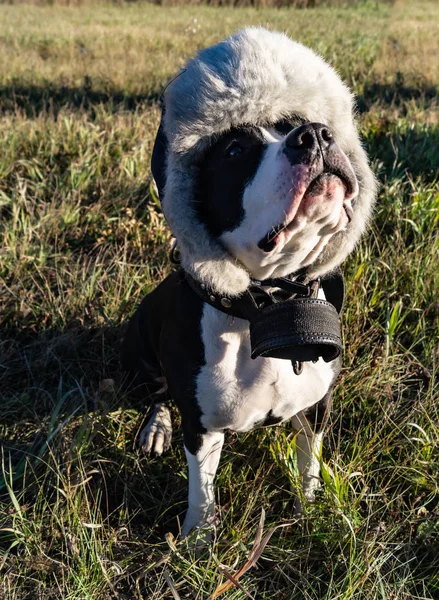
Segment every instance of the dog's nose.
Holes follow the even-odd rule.
[[[285,140],[285,152],[293,165],[314,158],[314,154],[319,151],[323,154],[335,143],[331,131],[326,125],[319,123],[308,123],[298,127],[288,134]]]

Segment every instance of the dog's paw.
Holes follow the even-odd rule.
[[[193,548],[198,553],[209,547],[213,544],[214,538],[215,526],[204,522],[202,524],[198,524],[191,527],[189,524],[184,523],[182,530],[182,539],[187,541],[189,547]]]
[[[163,404],[158,404],[155,408],[152,416],[142,431],[140,435],[139,443],[144,453],[148,453],[152,452],[158,455],[169,449],[172,436],[172,430],[171,415],[169,409]]]
[[[211,527],[205,526],[207,527],[197,528],[193,529],[189,534],[182,538],[187,542],[189,548],[194,549],[197,554],[209,548],[213,545],[214,539],[214,529]]]
[[[322,488],[320,480],[318,477],[311,477],[307,482],[303,484],[303,490],[302,499],[298,496],[296,497],[294,505],[294,515],[299,518],[303,516],[303,504],[314,504],[316,497],[316,493]]]
[[[193,510],[189,509],[186,515],[182,528],[182,539],[190,538],[195,540],[196,545],[207,545],[211,543],[214,531],[218,521],[217,515],[215,513],[215,507],[211,506],[206,512],[201,510]]]

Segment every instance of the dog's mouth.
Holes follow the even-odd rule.
[[[345,214],[348,223],[352,222],[353,214],[352,200],[357,193],[357,182],[349,176],[343,173],[332,173],[324,172],[316,176],[310,183],[301,197],[296,203],[298,209],[305,198],[316,197],[320,195],[321,189],[325,179],[334,178],[344,187],[344,198],[342,208]],[[279,237],[282,232],[287,232],[294,228],[295,224],[296,210],[294,216],[287,221],[280,223],[269,231],[257,244],[260,249],[267,253],[271,252],[276,247]]]

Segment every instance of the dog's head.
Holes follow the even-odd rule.
[[[158,185],[165,215],[178,242],[184,268],[216,292],[232,296],[240,294],[249,286],[251,276],[257,279],[282,276],[305,270],[311,278],[321,275],[337,267],[353,248],[365,228],[375,197],[376,185],[355,126],[351,94],[332,68],[310,50],[283,35],[260,28],[247,28],[224,41],[199,53],[167,88],[164,100],[164,112],[153,155],[153,173]]]

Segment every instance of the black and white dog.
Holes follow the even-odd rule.
[[[298,465],[303,478],[304,498],[311,500],[319,483],[319,464],[324,416],[328,412],[331,391],[340,368],[339,336],[334,331],[334,316],[340,308],[342,292],[334,272],[356,244],[370,216],[377,188],[355,126],[351,94],[332,68],[310,50],[282,34],[249,27],[218,44],[200,52],[169,85],[164,96],[163,117],[154,149],[152,165],[165,215],[180,249],[181,267],[145,298],[130,322],[123,344],[123,363],[156,398],[153,414],[141,435],[143,449],[161,454],[170,444],[172,429],[166,399],[171,396],[181,413],[186,456],[189,464],[189,504],[182,535],[213,520],[214,510],[214,481],[226,430],[241,432],[291,419],[297,434]],[[268,305],[263,324],[251,322]],[[328,310],[330,326],[318,310]]]

